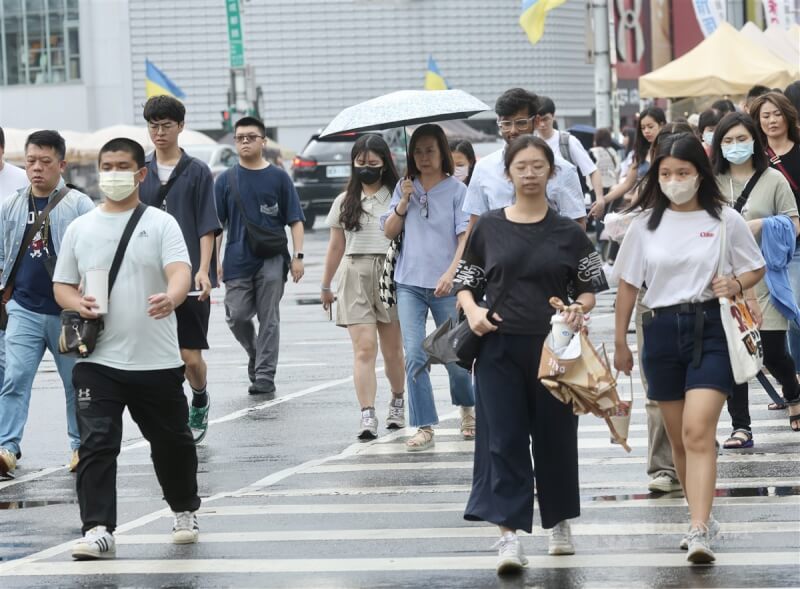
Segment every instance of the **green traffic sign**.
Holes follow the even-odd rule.
[[[244,54],[244,47],[239,0],[226,0],[226,8],[229,44],[230,64],[232,68],[239,68],[244,67],[245,63]]]

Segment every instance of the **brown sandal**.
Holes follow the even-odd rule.
[[[460,432],[464,440],[474,440],[475,436],[476,422],[474,414],[470,412],[471,413],[465,413],[462,417],[460,427]]]
[[[406,450],[409,452],[417,452],[426,450],[434,446],[434,431],[430,428],[419,428],[415,434],[406,441]]]

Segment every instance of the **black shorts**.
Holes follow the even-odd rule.
[[[198,296],[188,296],[184,302],[175,311],[177,322],[178,340],[180,349],[199,350],[209,349],[207,338],[209,323],[211,303],[210,298],[200,302]]]

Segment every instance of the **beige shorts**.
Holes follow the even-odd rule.
[[[381,301],[379,295],[379,280],[383,267],[385,255],[368,255],[344,256],[338,272],[336,325],[345,327],[350,325],[363,324],[389,323],[398,320],[396,308],[387,309]]]

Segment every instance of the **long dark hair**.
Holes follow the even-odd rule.
[[[750,115],[757,124],[758,132],[765,149],[768,145],[767,138],[761,127],[760,118],[760,112],[765,103],[770,102],[780,110],[786,123],[788,136],[789,140],[796,144],[800,142],[800,129],[798,126],[798,113],[791,101],[785,95],[775,92],[769,92],[754,99],[750,105]]]
[[[473,146],[468,140],[458,140],[456,141],[452,141],[449,146],[452,153],[458,152],[465,156],[469,162],[467,178],[465,180],[465,185],[469,185],[476,163],[476,158]]]
[[[744,126],[753,138],[754,143],[753,148],[752,164],[755,172],[762,172],[770,165],[765,152],[757,126],[751,117],[745,113],[733,112],[724,116],[715,129],[711,159],[714,173],[718,175],[727,173],[730,168],[730,162],[722,155],[722,139],[731,129],[739,125]]]
[[[660,140],[652,163],[646,175],[636,206],[640,206],[644,210],[653,210],[647,225],[652,232],[657,229],[670,202],[661,190],[659,182],[660,164],[669,156],[692,163],[697,170],[700,181],[698,192],[698,203],[708,214],[717,219],[721,219],[721,212],[726,203],[714,176],[710,163],[699,139],[692,133],[679,133]]]
[[[637,166],[647,160],[646,159],[651,143],[645,137],[641,128],[641,124],[645,117],[649,117],[653,119],[660,125],[666,124],[666,117],[663,109],[656,107],[650,107],[640,112],[636,127],[636,137],[634,145],[634,156]]]
[[[454,171],[454,165],[452,156],[446,136],[443,130],[439,125],[433,124],[423,124],[415,130],[410,140],[408,151],[408,175],[415,178],[420,173],[418,169],[413,155],[417,144],[422,137],[432,137],[436,140],[438,148],[440,152],[442,171],[445,175],[452,175]]]
[[[372,151],[379,156],[383,163],[381,178],[382,185],[392,191],[399,180],[399,176],[393,161],[389,146],[383,138],[376,134],[368,134],[360,137],[356,140],[351,151],[351,167],[355,166],[355,161],[359,155]],[[347,231],[361,231],[361,218],[364,212],[361,200],[363,185],[356,172],[353,168],[345,193],[344,199],[342,204],[339,222]]]

